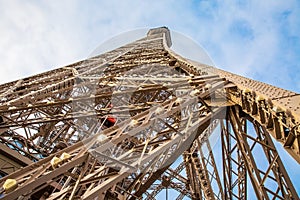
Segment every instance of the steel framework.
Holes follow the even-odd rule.
[[[181,199],[250,199],[254,196],[258,199],[299,199],[297,192],[279,155],[278,147],[274,143],[281,143],[285,152],[300,163],[299,143],[300,139],[300,95],[289,91],[243,77],[183,58],[170,49],[172,43],[169,30],[164,27],[149,30],[146,37],[111,51],[64,67],[6,84],[0,85],[0,170],[2,178],[0,182],[0,198],[9,200],[16,199],[153,199],[160,198]]]

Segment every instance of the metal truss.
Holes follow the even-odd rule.
[[[299,110],[296,105],[300,95],[185,59],[171,50],[171,40],[169,30],[163,27],[150,30],[146,37],[112,51],[64,67],[6,84],[0,86],[0,172],[3,177],[0,181],[0,198],[9,200],[14,199],[153,199],[161,198],[178,199],[250,199],[254,196],[258,199],[299,199],[297,192],[285,168],[272,138],[282,143],[289,155],[299,162]]]

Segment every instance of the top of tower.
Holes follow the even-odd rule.
[[[149,30],[147,34],[147,36],[158,34],[165,34],[166,44],[167,42],[168,47],[171,47],[172,44],[171,39],[170,31],[167,27],[163,26],[163,27],[154,28]]]

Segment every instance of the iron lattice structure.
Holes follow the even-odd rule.
[[[183,58],[170,49],[171,39],[169,30],[165,27],[150,29],[146,37],[106,53],[57,69],[9,83],[0,86],[0,145],[1,198],[9,200],[16,199],[149,199],[162,198],[161,194],[169,195],[171,199],[250,199],[255,196],[259,199],[300,199],[274,144],[279,142],[296,161],[300,163],[299,145],[300,95],[277,87],[243,77]],[[218,145],[214,145],[215,141],[209,138],[218,136]]]

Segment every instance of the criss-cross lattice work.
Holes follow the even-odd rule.
[[[6,84],[0,86],[0,147],[1,199],[155,199],[159,198],[182,199],[251,199],[254,195],[258,199],[300,199],[279,154],[272,138],[282,143],[285,149],[296,161],[300,162],[299,147],[299,94],[288,91],[182,58],[170,49],[171,39],[169,30],[163,27],[150,30],[146,37],[112,51],[54,70]]]

